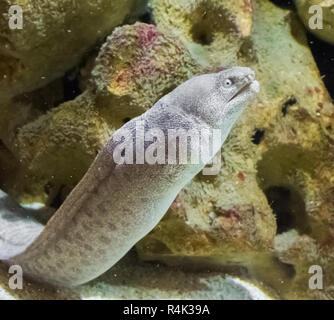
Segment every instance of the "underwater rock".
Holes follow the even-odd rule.
[[[83,94],[76,99],[63,104],[41,116],[36,120],[20,128],[14,141],[15,154],[20,160],[20,166],[15,183],[9,189],[12,193],[20,198],[22,202],[37,202],[46,203],[50,205],[52,201],[59,201],[52,204],[57,206],[82,177],[97,154],[108,138],[110,130],[104,119],[100,116],[93,103],[94,99],[88,94]]]
[[[239,0],[235,1],[221,0],[188,0],[184,1],[172,0],[153,0],[152,3],[154,21],[156,22],[159,29],[163,31],[167,30],[176,34],[185,41],[198,61],[211,68],[220,60],[222,52],[224,56],[223,65],[231,65],[241,49],[247,50],[247,39],[251,33],[253,9],[252,1],[248,0]],[[219,62],[217,66],[222,66]]]
[[[50,204],[57,200],[59,204],[73,187],[78,183],[101,148],[110,134],[130,119],[142,113],[150,107],[161,97],[189,78],[200,68],[191,57],[189,53],[179,40],[173,36],[166,36],[157,30],[155,26],[141,23],[137,23],[133,25],[117,28],[102,47],[96,60],[91,79],[86,81],[86,91],[75,99],[52,109],[44,115],[18,129],[15,137],[9,146],[21,163],[21,168],[11,186],[7,184],[5,190],[24,202],[39,201]]]
[[[1,117],[0,118],[0,145],[2,149],[0,153],[0,183],[3,189],[6,190],[17,183],[21,183],[15,178],[19,172],[20,163],[20,159],[15,147],[16,141],[16,137],[20,128],[25,125],[37,119],[50,109],[58,105],[64,98],[63,82],[59,79],[58,79],[41,88],[31,92],[22,94],[7,100],[0,100]],[[28,182],[25,178],[23,186]]]
[[[112,31],[114,27],[122,23],[137,2],[136,0],[102,0],[85,2],[61,0],[53,1],[38,0],[26,1],[14,1],[0,0],[0,12],[3,16],[0,22],[0,93],[1,97],[12,96],[36,89],[63,75],[65,71],[79,63],[83,56],[97,41],[102,39]],[[10,5],[20,5],[23,11],[23,28],[12,30],[8,27]]]
[[[13,120],[14,125],[4,134],[6,145],[0,144],[0,187],[25,202],[40,201],[57,207],[80,179],[111,132],[133,117],[143,112],[162,96],[192,75],[224,66],[244,65],[256,70],[256,76],[261,84],[261,92],[234,128],[222,151],[222,168],[218,176],[198,175],[179,195],[163,220],[147,237],[137,244],[136,248],[142,260],[155,260],[192,267],[208,267],[234,270],[245,279],[251,279],[266,291],[282,298],[334,298],[330,288],[334,283],[334,221],[333,217],[334,205],[334,116],[332,103],[307,44],[304,27],[293,12],[279,8],[266,0],[241,1],[195,0],[153,0],[153,17],[158,27],[142,24],[121,27],[115,30],[102,48],[90,78],[91,60],[87,67],[83,86],[86,91],[74,100],[57,106],[56,102],[42,110],[37,102],[23,104],[22,118]],[[309,270],[310,265],[319,265],[323,268],[326,284],[324,291],[308,290]],[[16,92],[44,84],[24,71],[22,81],[14,88]],[[31,52],[32,60],[42,65],[38,52]],[[1,90],[9,92],[9,83],[0,82]],[[56,62],[52,61],[49,66],[52,74],[57,71]],[[72,33],[76,37],[81,37],[82,27]],[[17,113],[16,105],[9,108],[8,114]],[[49,60],[60,53],[51,51]],[[72,47],[72,41],[64,46],[64,50]]]
[[[117,28],[102,47],[92,74],[92,85],[96,93],[99,108],[106,118],[111,117],[113,122],[119,120],[120,124],[126,119],[140,115],[148,109],[160,98],[199,71],[200,67],[190,55],[182,43],[177,37],[161,33],[155,26],[142,23]]]
[[[61,102],[64,101],[64,92],[63,83],[60,78],[45,86],[31,92],[21,94],[7,100],[1,101],[0,99],[0,108],[1,112],[0,123],[0,140],[9,148],[11,148],[14,139],[18,129],[24,125],[36,119],[50,109],[56,106]]]
[[[277,235],[293,230],[315,242],[321,252],[327,252],[321,259],[326,274],[331,272],[333,249],[333,235],[333,179],[334,167],[333,132],[333,105],[319,74],[316,64],[308,47],[304,29],[297,16],[289,10],[280,9],[268,1],[253,1],[253,26],[251,35],[245,40],[248,50],[237,56],[231,58],[229,50],[212,53],[214,47],[203,44],[201,50],[208,50],[201,60],[219,65],[226,61],[238,65],[245,63],[255,70],[261,86],[261,91],[256,100],[245,112],[223,147],[221,173],[217,176],[198,176],[181,192],[168,213],[155,230],[136,246],[142,259],[164,261],[169,264],[216,265],[244,266],[250,276],[269,284],[283,297],[288,298],[294,296],[289,288],[294,287],[305,296],[316,294],[310,290],[303,291],[308,282],[309,273],[303,271],[309,264],[309,260],[301,254],[287,262],[275,251],[274,242]],[[177,9],[179,5],[169,2],[166,12],[178,12],[176,21],[187,21],[187,13]],[[155,14],[155,20],[164,27],[168,15],[160,15],[160,9]],[[189,25],[179,24],[180,29],[173,31],[183,34],[189,30]],[[191,46],[192,39],[187,45],[193,55],[198,56],[198,49]],[[211,1],[195,2],[200,6]],[[229,41],[231,34],[227,34],[225,41]],[[225,34],[227,30],[222,30],[221,35]]]
[[[332,44],[334,44],[334,0],[296,0],[296,6],[300,17],[303,22],[308,29],[319,38]]]

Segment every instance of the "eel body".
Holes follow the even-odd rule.
[[[166,212],[180,191],[206,164],[218,151],[247,103],[258,90],[259,86],[255,80],[253,71],[248,68],[235,67],[217,73],[198,76],[189,80],[161,99],[149,110],[139,117],[128,122],[114,134],[103,148],[83,178],[44,227],[31,218],[4,193],[0,192],[0,259],[9,264],[21,265],[24,275],[36,280],[59,286],[76,286],[92,280],[106,271],[123,257],[135,244],[155,227]],[[169,129],[181,129],[189,130],[206,130],[219,129],[221,133],[221,143],[212,149],[208,157],[196,164],[166,163],[148,164],[138,152],[142,145],[146,152],[151,147],[154,141],[166,146],[164,153],[167,157]],[[133,163],[121,163],[120,159],[125,155],[125,151],[119,152],[130,134],[133,138],[129,139],[132,149]],[[143,136],[152,129],[157,129],[164,133],[164,137],[157,136],[149,142]],[[115,161],[115,154],[123,156]],[[139,127],[138,122],[144,125]]]

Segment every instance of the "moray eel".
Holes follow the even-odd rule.
[[[199,173],[220,149],[235,122],[244,110],[246,105],[259,89],[259,85],[252,70],[244,67],[235,67],[215,73],[197,76],[187,81],[162,98],[147,112],[132,120],[116,131],[100,152],[85,175],[45,226],[35,221],[32,216],[1,191],[0,196],[0,260],[10,265],[15,264],[21,266],[25,276],[36,281],[49,283],[53,285],[70,287],[85,283],[101,275],[121,259],[134,245],[154,228],[164,215],[180,191],[195,175]],[[156,127],[166,135],[169,129],[204,130],[218,129],[221,133],[221,143],[213,147],[212,156],[196,164],[182,164],[178,162],[171,164],[149,164],[136,154],[141,142],[145,151],[151,146],[142,135]],[[116,152],[129,134],[134,135],[131,139],[132,155],[135,155],[134,164],[121,163],[125,150],[121,152],[117,162],[115,158]],[[141,133],[138,127],[138,120],[145,124]]]

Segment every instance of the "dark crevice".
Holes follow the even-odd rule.
[[[275,258],[275,261],[278,266],[282,269],[287,277],[291,279],[295,277],[296,273],[296,271],[295,266],[291,264],[285,263],[281,261],[277,258]]]
[[[52,208],[58,209],[64,202],[70,193],[71,192],[71,188],[63,184],[56,188],[54,186],[52,190],[52,184],[50,183],[49,187],[50,189],[48,195],[49,195],[48,206]]]
[[[143,14],[139,16],[138,20],[141,22],[149,24],[154,24],[153,18],[152,9],[148,7],[147,9],[146,7],[146,11]]]
[[[304,233],[308,231],[307,221],[307,217],[304,200],[299,193],[291,188],[280,186],[273,186],[265,190],[265,194],[272,209],[276,217],[277,227],[277,233],[280,234],[288,231],[292,229],[297,229],[300,233]]]
[[[2,140],[0,138],[0,148],[7,149],[7,148]]]
[[[293,96],[287,100],[283,105],[282,108],[282,112],[283,116],[286,116],[289,107],[294,105],[297,104],[297,101],[295,97]]]
[[[53,184],[50,182],[48,182],[44,187],[44,192],[48,195],[50,195],[51,191],[53,187]]]
[[[45,86],[37,89],[33,91],[24,93],[17,96],[13,98],[13,102],[18,104],[27,105],[32,105],[32,110],[36,111],[38,110],[44,114],[49,110],[57,106],[64,101],[63,93],[64,91],[61,85],[61,79],[56,79]],[[35,117],[38,116],[38,112],[31,112],[31,116]],[[35,118],[29,118],[28,121],[33,121]],[[25,123],[20,123],[21,128]]]
[[[256,144],[254,145],[259,145],[261,142],[263,140],[265,131],[260,129],[256,129],[252,137],[251,138],[252,143]]]
[[[290,192],[287,188],[281,187],[272,187],[267,189],[265,193],[268,200],[268,202],[272,209],[276,217],[277,225],[277,233],[279,234],[287,231],[293,228],[293,214],[290,207],[291,196]]]
[[[212,5],[209,1],[205,0],[201,2],[202,3],[187,15],[187,19],[192,22],[192,26],[190,30],[190,33],[194,42],[204,46],[208,46],[213,43],[217,34],[222,33],[238,32],[238,31],[230,16],[228,10],[222,8],[218,9],[212,6]]]
[[[192,30],[193,36],[193,40],[197,43],[201,44],[202,45],[210,45],[213,41],[214,40],[213,33],[209,30],[203,29],[201,24],[194,25],[194,26]]]
[[[308,42],[315,60],[319,69],[320,73],[323,77],[323,80],[333,100],[334,100],[334,46],[321,40],[308,32],[307,34]]]
[[[62,204],[64,200],[63,197],[62,188],[63,190],[64,186],[61,186],[60,190],[57,192],[55,196],[52,200],[50,204],[50,205],[52,208],[56,208],[56,209],[60,207]]]
[[[9,184],[11,184],[11,178],[9,178],[16,174],[14,173],[18,170],[19,164],[17,160],[12,152],[0,138],[0,188],[4,191],[6,191]]]
[[[124,124],[130,121],[132,119],[129,117],[127,117],[123,119],[123,122]]]
[[[277,6],[284,9],[289,9],[294,10],[295,8],[294,1],[292,0],[269,0]]]
[[[73,100],[82,93],[81,88],[80,90],[79,76],[79,72],[77,70],[66,73],[63,79],[64,99],[63,103],[64,102],[68,101]]]

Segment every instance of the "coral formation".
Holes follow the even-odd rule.
[[[224,52],[224,65],[232,64],[234,57],[238,55],[244,40],[248,38],[250,34],[252,25],[252,16],[253,8],[250,0],[225,1],[213,0],[190,0],[185,1],[169,0],[152,0],[152,6],[154,14],[153,18],[161,30],[175,31],[178,36],[185,41],[198,61],[211,67],[216,64],[218,60],[222,58],[221,53]],[[246,45],[244,45],[244,50],[247,50]]]
[[[106,118],[111,118],[112,122],[118,121],[121,125],[125,119],[137,116],[152,107],[157,100],[199,71],[200,67],[190,55],[178,38],[158,31],[154,25],[137,24],[116,29],[103,46],[96,61],[96,65],[92,73],[92,84],[96,93],[99,108]]]
[[[0,23],[0,110],[1,114],[0,125],[0,137],[7,146],[11,148],[7,141],[12,129],[19,127],[35,119],[41,114],[40,109],[55,107],[62,100],[62,93],[58,92],[60,78],[71,68],[78,67],[84,57],[96,43],[101,41],[118,25],[122,24],[128,17],[132,15],[135,7],[139,9],[145,4],[145,0],[128,0],[116,1],[102,0],[85,3],[80,1],[50,1],[44,0],[22,1],[0,0],[0,7],[1,16]],[[18,5],[22,7],[23,29],[9,29],[9,8],[13,5]],[[49,91],[50,98],[58,101],[54,104],[46,99],[39,102],[30,103],[26,96],[36,96],[40,95],[39,89],[46,91],[45,87],[54,81],[59,82],[56,91],[54,84]]]

